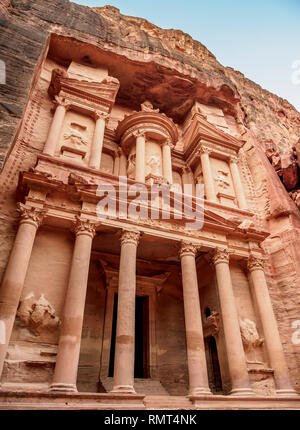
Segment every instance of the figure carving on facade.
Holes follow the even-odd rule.
[[[77,129],[76,124],[72,124],[69,128],[68,132],[64,134],[64,140],[71,144],[72,146],[77,147],[86,146],[88,142],[87,140],[79,130]]]
[[[229,172],[226,172],[222,170],[218,170],[218,173],[215,179],[215,180],[217,183],[219,188],[223,189],[227,189],[230,187],[229,176]]]
[[[146,173],[150,173],[156,176],[161,176],[161,160],[159,156],[160,155],[153,154],[149,156],[146,162]]]
[[[152,112],[159,113],[159,109],[154,109],[152,103],[150,101],[146,100],[145,102],[141,104],[141,111],[148,112]]]
[[[256,358],[255,349],[259,347],[263,344],[264,340],[263,338],[260,338],[257,329],[255,322],[249,319],[240,319],[240,325],[241,335],[245,352],[249,353],[249,358],[254,360],[252,361],[257,362]]]
[[[135,179],[135,174],[136,158],[136,154],[134,153],[128,157],[127,175],[129,179]]]
[[[54,308],[44,296],[43,293],[38,300],[35,298],[34,294],[29,294],[24,300],[20,302],[20,304],[17,315],[22,326],[28,329],[36,336],[40,335],[42,331],[46,330],[50,331],[54,330],[58,327],[60,323],[60,319],[56,316],[56,312]]]

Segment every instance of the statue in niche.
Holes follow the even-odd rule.
[[[79,147],[85,146],[89,143],[88,142],[86,138],[81,132],[86,130],[86,127],[84,127],[78,124],[74,123],[71,123],[67,133],[64,134],[64,140],[70,144],[74,147],[78,148]]]
[[[256,349],[262,345],[265,339],[259,337],[259,336],[255,322],[249,319],[240,320],[240,327],[242,340],[245,352],[249,353],[249,358],[251,359],[250,363],[262,363],[256,359]]]
[[[230,187],[229,176],[229,172],[221,171],[223,170],[218,170],[218,173],[215,179],[217,183],[219,188],[224,189],[226,189]]]
[[[159,155],[152,154],[147,160],[146,163],[146,168],[148,172],[155,176],[162,176],[161,173],[161,161]]]
[[[152,103],[150,101],[146,100],[145,102],[141,104],[141,111],[148,112],[150,112],[159,113],[159,109],[154,109]]]
[[[127,175],[129,179],[135,179],[135,175],[136,161],[136,154],[134,153],[128,157]]]

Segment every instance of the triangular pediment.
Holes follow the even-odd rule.
[[[118,91],[119,87],[119,83],[117,79],[108,77],[99,82],[94,82],[84,81],[68,78],[62,78],[60,82],[61,88],[63,91],[75,93],[91,95],[95,97],[104,98],[108,100],[114,100]]]
[[[184,137],[184,144],[186,149],[191,146],[196,142],[194,141],[204,140],[213,142],[229,147],[233,148],[238,149],[242,146],[243,142],[234,137],[228,133],[219,129],[214,125],[209,122],[200,114],[195,114],[191,123],[188,131]]]

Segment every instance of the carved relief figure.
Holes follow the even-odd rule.
[[[151,155],[150,155],[146,162],[146,173],[150,173],[156,176],[161,176],[161,160],[159,156],[160,155],[153,154]]]
[[[230,187],[230,184],[228,176],[229,176],[229,172],[226,172],[222,170],[218,170],[218,173],[215,179],[215,180],[217,183],[219,188],[224,189],[226,189]]]
[[[244,320],[240,320],[240,325],[241,335],[245,351],[246,352],[250,353],[250,356],[252,356],[254,362],[258,362],[256,359],[255,349],[259,347],[263,344],[264,340],[264,339],[260,338],[257,329],[255,322],[249,319],[242,319]]]
[[[22,326],[28,328],[36,337],[44,330],[53,330],[57,328],[60,323],[60,319],[56,316],[56,312],[52,305],[48,301],[42,294],[38,300],[35,298],[34,294],[29,294],[21,303],[17,315]]]
[[[71,124],[68,131],[64,135],[64,140],[69,144],[74,147],[79,147],[86,146],[88,142],[86,138],[82,133],[83,130],[84,132],[87,128],[75,123],[71,123]]]
[[[135,172],[136,158],[136,154],[134,153],[128,157],[127,175],[129,179],[135,179]]]

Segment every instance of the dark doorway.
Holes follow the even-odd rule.
[[[209,357],[210,362],[208,366],[209,376],[210,387],[213,393],[218,393],[222,392],[222,381],[219,362],[218,355],[217,347],[215,337],[211,336],[207,339],[206,340],[208,349]]]
[[[134,378],[149,378],[149,297],[143,296],[137,296],[136,299],[135,322],[135,359]],[[117,318],[118,296],[119,295],[115,294],[114,301],[113,317],[111,341],[109,371],[109,377],[113,377],[114,369],[115,348],[116,334]]]

